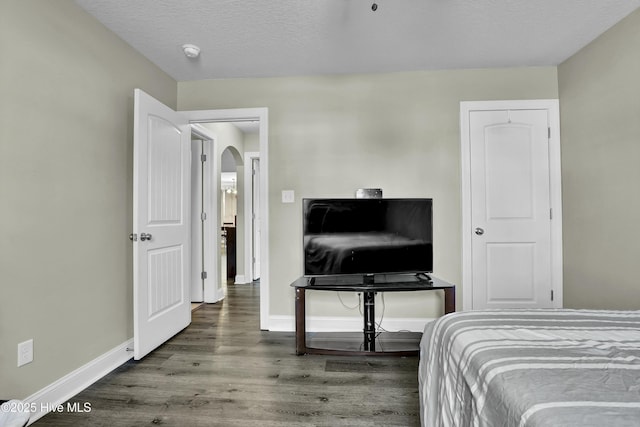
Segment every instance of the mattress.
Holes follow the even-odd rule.
[[[640,311],[544,310],[494,310],[462,312],[446,315],[427,325],[420,344],[419,385],[422,426],[552,427],[565,426],[587,427],[640,426]]]

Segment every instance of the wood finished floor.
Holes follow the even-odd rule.
[[[223,426],[420,426],[417,381],[418,358],[375,357],[295,356],[294,333],[259,331],[259,285],[229,285],[226,300],[217,304],[205,304],[193,312],[191,325],[140,362],[130,361],[73,398],[69,402],[90,403],[92,411],[81,413],[65,412],[48,414],[32,425],[37,427],[98,426]]]

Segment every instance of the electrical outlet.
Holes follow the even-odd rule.
[[[31,339],[18,344],[18,367],[19,367],[32,362],[33,360],[33,339]]]

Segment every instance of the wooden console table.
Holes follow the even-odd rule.
[[[420,350],[382,351],[376,351],[375,308],[375,293],[380,292],[402,292],[442,290],[444,294],[444,313],[455,312],[455,286],[432,276],[430,281],[419,280],[415,278],[385,281],[377,281],[373,283],[362,283],[360,278],[347,277],[341,278],[317,278],[313,281],[305,277],[301,277],[290,285],[295,288],[295,319],[296,355],[311,354],[344,355],[382,355],[413,356],[418,354]],[[308,347],[306,341],[306,309],[305,290],[326,291],[363,292],[364,310],[363,316],[364,324],[364,351],[356,351]]]

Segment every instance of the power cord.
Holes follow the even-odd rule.
[[[340,292],[337,291],[336,294],[342,305],[344,307],[350,310],[356,309],[357,307],[362,315],[361,299],[361,295],[358,291],[357,295],[358,297],[358,302],[356,306],[351,307],[345,304],[341,297]]]

